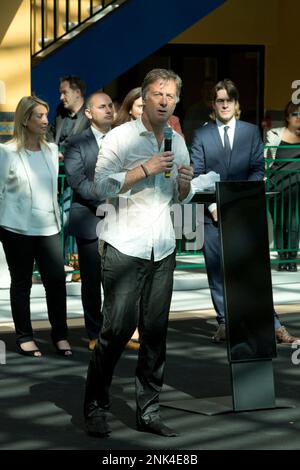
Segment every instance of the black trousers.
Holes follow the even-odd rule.
[[[204,223],[204,245],[203,250],[209,286],[212,300],[217,317],[218,324],[225,323],[224,301],[223,280],[221,269],[221,265],[219,231],[217,224]]]
[[[220,324],[225,322],[225,309],[224,300],[223,279],[223,275],[221,267],[221,257],[219,231],[217,224],[213,224],[205,223],[204,230],[204,255],[208,280],[212,300],[217,316],[217,322]],[[274,324],[275,328],[279,328],[281,324],[278,316],[274,309]]]
[[[33,339],[33,332],[31,323],[30,302],[30,294],[32,283],[32,276],[34,261],[36,261],[46,293],[46,298],[49,320],[52,328],[51,336],[54,343],[67,338],[68,331],[66,319],[66,289],[64,267],[64,261],[61,247],[59,234],[51,236],[28,236],[11,232],[0,227],[0,238],[2,242],[11,277],[10,297],[12,314],[16,332],[16,339],[18,343],[30,341]]]
[[[94,339],[98,338],[102,324],[101,303],[101,258],[98,249],[98,239],[90,240],[76,237],[77,244],[81,279],[81,290],[82,302],[84,314],[85,325],[89,339]]]
[[[104,290],[103,323],[99,341],[91,357],[87,376],[84,409],[85,417],[92,416],[94,411],[100,408],[108,408],[110,403],[109,391],[115,366],[138,323],[140,338],[140,346],[136,371],[136,388],[137,416],[143,418],[147,415],[159,412],[159,394],[162,388],[166,354],[166,340],[169,311],[173,287],[173,273],[175,266],[175,252],[160,261],[146,260],[123,254],[113,247],[106,244],[102,258],[102,281]]]

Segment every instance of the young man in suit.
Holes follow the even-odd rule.
[[[217,83],[212,90],[212,121],[195,131],[191,149],[191,156],[195,176],[213,171],[219,174],[221,181],[262,180],[264,176],[264,150],[258,127],[254,125],[236,119],[239,103],[239,94],[235,84],[230,80],[226,79]],[[223,289],[221,268],[217,209],[216,204],[211,204],[205,208],[204,249],[204,254],[209,285],[213,304],[217,314],[218,328],[212,339],[216,342],[226,341]],[[277,341],[281,343],[291,343],[297,339],[289,334],[286,328],[281,325],[278,317],[274,312],[275,332]]]
[[[82,301],[86,328],[89,338],[89,349],[93,350],[101,328],[101,260],[98,250],[98,242],[96,229],[99,219],[96,215],[96,210],[100,202],[93,190],[94,173],[100,146],[105,135],[110,129],[113,119],[113,104],[111,98],[106,94],[99,91],[92,94],[87,100],[85,110],[86,117],[90,123],[90,127],[79,134],[70,138],[65,153],[65,170],[68,182],[73,191],[73,198],[70,213],[70,222],[69,232],[76,237],[82,286]]]

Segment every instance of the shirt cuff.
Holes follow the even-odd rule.
[[[125,182],[126,172],[122,172],[118,173],[112,174],[108,176],[108,183],[114,187],[114,191],[118,194],[121,190]]]
[[[181,200],[180,203],[182,204],[186,204],[190,202],[193,197],[195,193],[194,189],[193,188],[191,184],[190,190],[188,194],[185,199]]]

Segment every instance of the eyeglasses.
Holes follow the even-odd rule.
[[[291,116],[296,117],[300,117],[300,111],[298,112],[293,112],[292,111]]]
[[[216,99],[216,104],[221,105],[226,104],[224,103],[231,104],[232,104],[235,100],[231,98],[227,99]]]

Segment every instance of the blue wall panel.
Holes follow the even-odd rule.
[[[48,56],[32,69],[32,91],[42,98],[49,102],[52,114],[59,100],[58,89],[59,77],[70,74],[79,75],[87,84],[87,89],[89,93],[109,83],[137,63],[164,45],[226,1],[225,0],[128,0],[124,4],[77,36]]]

